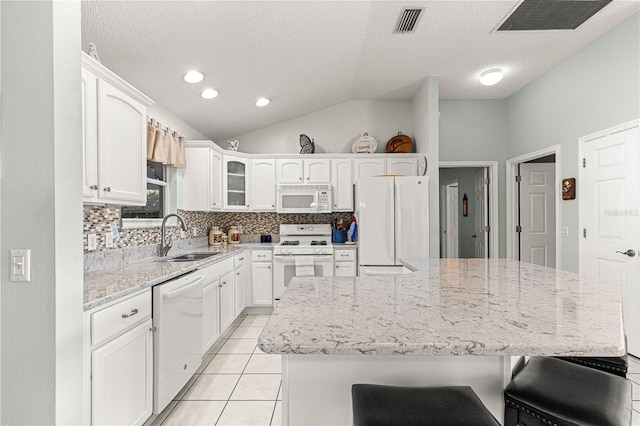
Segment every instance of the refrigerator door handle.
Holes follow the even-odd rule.
[[[394,184],[395,192],[395,222],[394,226],[395,230],[395,252],[394,254],[395,262],[397,265],[398,259],[402,258],[402,253],[401,238],[403,237],[402,230],[403,219],[402,214],[402,202],[401,195],[402,191]]]

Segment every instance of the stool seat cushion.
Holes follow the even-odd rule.
[[[619,426],[631,424],[632,402],[632,387],[631,382],[621,377],[590,368],[549,357],[535,357],[530,359],[504,390],[506,409],[512,408],[525,413],[527,417],[536,418],[542,421],[538,424],[565,426]]]
[[[352,389],[352,395],[354,426],[425,425],[452,426],[472,425],[477,426],[496,426],[500,425],[486,408],[472,389],[467,386],[427,387],[405,387],[365,384],[353,384]]]
[[[618,357],[557,357],[560,359],[593,368],[623,377],[626,377],[628,369],[628,358],[626,354],[624,356]]]

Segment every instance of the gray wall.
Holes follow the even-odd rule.
[[[640,117],[640,15],[636,14],[589,45],[511,97],[507,101],[507,158],[514,158],[539,149],[557,144],[561,145],[561,178],[578,177],[578,138],[585,135]],[[578,200],[561,201],[561,226],[569,227],[569,237],[561,237],[561,268],[570,271],[579,271],[578,248]]]
[[[2,164],[0,229],[1,295],[1,424],[80,424],[82,420],[82,318],[83,286],[81,241],[82,235],[80,54],[80,3],[52,1],[30,2],[3,2],[1,6],[1,76],[2,98],[0,146],[0,159]],[[31,248],[31,282],[9,282],[9,249]]]
[[[498,161],[498,172],[499,182],[497,182],[499,195],[498,212],[500,257],[506,257],[506,188],[505,183],[507,111],[506,101],[500,100],[440,100],[440,161]]]
[[[458,212],[459,250],[459,258],[475,258],[475,239],[471,236],[475,234],[475,216],[476,212],[474,204],[475,190],[475,174],[482,170],[482,168],[469,167],[471,168],[446,168],[440,169],[440,185],[444,184],[449,181],[456,179],[458,180],[459,206]],[[468,217],[463,217],[462,199],[466,192],[468,199]],[[440,217],[440,229],[442,229],[445,217]]]

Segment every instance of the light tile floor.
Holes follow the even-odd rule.
[[[165,410],[153,421],[152,426],[179,425],[234,425],[238,426],[259,425],[281,425],[281,399],[280,395],[281,379],[281,356],[265,354],[256,347],[258,337],[270,315],[241,315],[223,337],[206,356],[197,372]]]
[[[196,373],[164,411],[154,420],[151,426],[180,425],[233,425],[238,426],[261,425],[274,426],[281,425],[281,356],[265,354],[256,348],[257,338],[270,315],[241,315],[218,343],[211,350]],[[628,377],[633,383],[633,411],[632,426],[640,426],[640,359],[630,356]]]

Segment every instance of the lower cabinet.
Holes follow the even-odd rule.
[[[348,249],[344,248],[334,248],[334,276],[344,276],[355,277],[357,273],[356,248],[350,248]]]
[[[252,306],[273,306],[273,279],[272,256],[272,250],[254,250],[252,253],[251,276],[251,302]]]
[[[246,267],[245,263],[247,263],[248,251],[243,251],[243,252],[234,256],[235,273],[234,282],[234,301],[235,317],[238,317],[244,310],[246,306],[246,297],[245,297],[247,281]]]
[[[234,296],[235,291],[234,286],[234,272],[232,271],[221,277],[218,285],[220,298],[220,304],[219,308],[220,316],[220,325],[221,333],[224,333],[231,325],[234,321],[236,317],[235,313]]]
[[[141,425],[152,415],[153,403],[153,327],[151,317],[151,292],[148,290],[129,298],[85,312],[85,332],[87,369],[90,393],[89,402],[90,422],[94,425]]]

